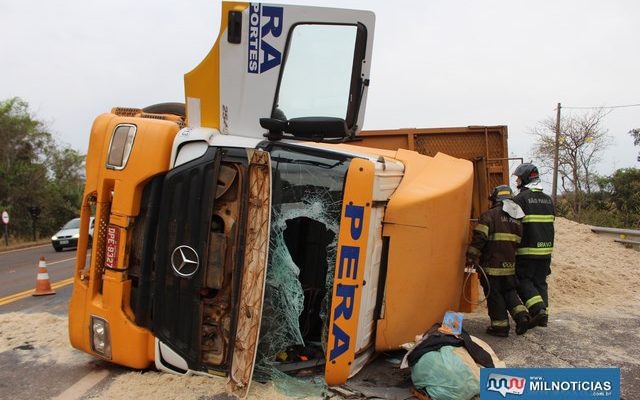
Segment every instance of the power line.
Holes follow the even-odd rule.
[[[554,153],[553,181],[552,186],[552,198],[554,203],[556,203],[558,170],[560,137],[561,135],[560,129],[561,117],[561,109],[613,109],[620,108],[639,107],[640,104],[617,105],[613,106],[591,107],[562,107],[561,103],[558,102],[556,110],[557,111],[555,132]],[[640,154],[637,159],[640,163]]]
[[[611,109],[622,108],[635,107],[639,107],[640,105],[640,104],[628,104],[630,105],[626,105],[606,106],[600,106],[582,107],[578,107],[564,106],[561,108],[566,109]]]

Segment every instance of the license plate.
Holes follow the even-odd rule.
[[[60,240],[59,243],[62,244],[69,244],[69,241],[67,240]]]
[[[105,268],[115,269],[117,266],[118,252],[120,233],[120,228],[116,226],[112,225],[108,225],[106,235],[105,257],[104,264]]]

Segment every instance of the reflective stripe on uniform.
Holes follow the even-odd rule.
[[[483,224],[478,224],[474,227],[474,231],[475,230],[485,234],[485,236],[488,236],[489,234],[489,228],[487,225]]]
[[[490,236],[489,240],[500,241],[509,241],[513,242],[520,243],[521,239],[521,237],[515,234],[505,233],[495,233]]]
[[[526,301],[525,305],[527,308],[531,308],[534,305],[539,303],[543,303],[543,300],[541,296],[539,295],[537,295],[532,297]]]
[[[483,269],[487,275],[496,276],[510,276],[515,274],[515,268],[497,268],[485,267]]]
[[[527,215],[523,218],[522,222],[525,223],[553,223],[555,219],[555,215],[540,215],[530,214],[532,215]]]
[[[508,327],[509,325],[509,321],[508,319],[506,320],[492,320],[491,322],[491,326],[498,327]]]
[[[553,247],[541,248],[532,248],[525,247],[517,249],[516,255],[551,255],[553,250]]]
[[[514,316],[522,312],[528,312],[527,308],[524,305],[520,304],[512,308],[511,312],[513,316]]]

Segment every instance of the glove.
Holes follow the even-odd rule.
[[[478,261],[475,257],[469,256],[467,256],[466,261],[465,268],[465,272],[475,272],[475,268],[478,263]]]

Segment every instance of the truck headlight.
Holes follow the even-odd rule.
[[[51,238],[51,240],[55,240],[54,241],[58,239],[59,238],[55,235],[54,234]]]
[[[76,234],[73,234],[72,238],[77,239],[79,238],[79,233],[74,233]]]
[[[90,332],[91,338],[92,348],[94,352],[108,359],[111,359],[111,349],[109,325],[107,321],[101,318],[95,316],[91,316]]]

